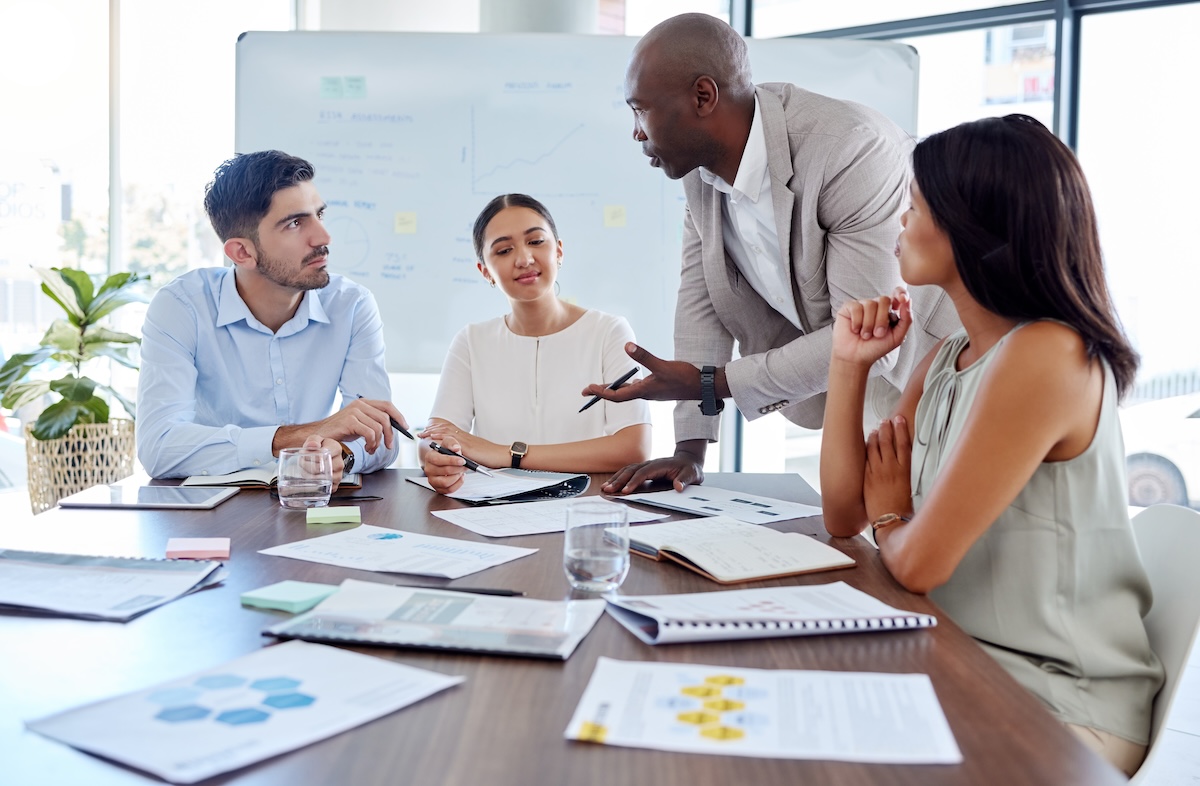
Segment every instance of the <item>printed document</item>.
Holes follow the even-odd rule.
[[[702,753],[765,758],[806,759],[897,764],[957,764],[963,760],[928,675],[752,669],[662,662],[627,662],[601,657],[564,736],[570,739],[603,744],[689,753]]]
[[[26,723],[28,729],[68,745],[137,768],[173,783],[190,784],[284,753],[340,733],[410,705],[463,681],[462,677],[444,675],[337,648],[301,642],[291,642],[265,648],[206,671]]]
[[[537,549],[521,548],[430,536],[361,524],[357,528],[265,549],[258,553],[370,571],[401,573],[455,579],[534,553]]]
[[[346,579],[339,590],[310,612],[267,628],[268,635],[333,643],[383,645],[519,655],[566,660],[604,612],[604,599],[551,601],[403,587]]]
[[[553,499],[544,501],[515,503],[502,506],[433,511],[433,515],[451,523],[481,535],[494,538],[560,532],[565,531],[566,511],[576,499]],[[668,514],[656,513],[639,510],[629,507],[629,520],[631,524],[653,521],[666,518]],[[601,501],[599,497],[587,499]]]
[[[744,522],[759,524],[821,515],[822,511],[820,507],[791,502],[703,485],[689,485],[681,492],[670,489],[664,491],[633,494],[616,499],[672,509],[703,516],[727,515]]]
[[[8,550],[0,550],[0,607],[16,608],[75,618],[117,621],[125,621],[186,594],[218,582],[224,577],[220,562],[89,556]]]

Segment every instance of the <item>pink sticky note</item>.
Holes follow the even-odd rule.
[[[191,559],[228,559],[230,554],[230,538],[170,538],[167,543],[166,552],[166,558]]]

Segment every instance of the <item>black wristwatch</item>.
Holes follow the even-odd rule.
[[[712,366],[703,366],[700,374],[701,390],[701,398],[699,406],[702,414],[708,416],[715,416],[724,409],[724,401],[717,397],[715,385],[716,377],[716,368]]]
[[[341,447],[343,462],[343,475],[350,473],[353,469],[355,462],[355,456],[348,446],[339,442]]]
[[[527,453],[528,447],[526,443],[519,441],[515,441],[510,445],[511,465],[512,468],[520,468],[521,462],[524,457]]]

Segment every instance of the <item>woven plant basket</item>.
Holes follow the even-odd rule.
[[[111,483],[133,474],[135,454],[134,421],[127,419],[114,419],[107,423],[78,425],[60,439],[42,441],[32,436],[30,423],[24,429],[28,470],[28,486],[32,511],[36,514],[56,506],[59,499],[94,485]]]

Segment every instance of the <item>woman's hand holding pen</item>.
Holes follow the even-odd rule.
[[[846,301],[839,309],[835,318],[832,354],[833,361],[860,366],[869,366],[899,346],[903,340],[912,322],[912,312],[911,301],[907,292],[903,287],[897,287],[890,297],[885,295],[870,299]]]
[[[486,467],[503,467],[509,465],[510,457],[507,446],[501,446],[464,431],[448,421],[434,420],[417,435],[420,439],[436,442],[448,449],[461,454]],[[422,466],[432,487],[440,493],[451,493],[462,485],[467,470],[463,458],[442,454],[430,449],[425,445],[422,450]]]

